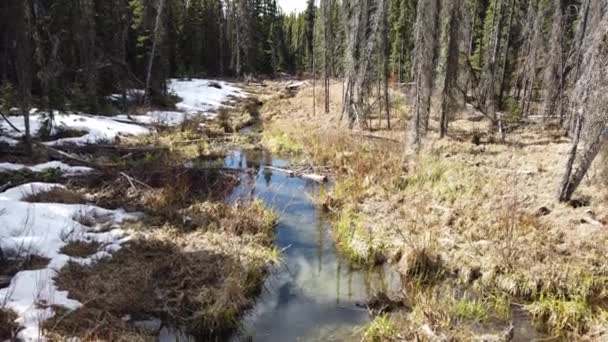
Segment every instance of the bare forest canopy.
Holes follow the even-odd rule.
[[[427,134],[431,113],[439,116],[441,137],[449,134],[449,122],[456,111],[468,104],[483,113],[491,124],[490,130],[504,136],[510,124],[535,116],[556,120],[572,139],[573,143],[559,196],[562,201],[569,199],[605,143],[608,111],[608,0],[334,0],[308,1],[305,13],[287,15],[281,12],[275,0],[5,0],[0,5],[0,111],[7,113],[12,107],[20,107],[25,118],[30,107],[81,110],[93,113],[104,112],[104,100],[111,94],[125,94],[128,89],[145,89],[146,100],[158,105],[167,105],[166,80],[171,77],[215,76],[222,77],[304,75],[323,77],[327,87],[330,78],[344,80],[344,113],[351,125],[365,129],[373,88],[384,89],[381,97],[389,121],[389,87],[410,92],[413,118],[408,127],[408,144],[404,149],[417,151]]]

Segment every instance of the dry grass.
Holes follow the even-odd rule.
[[[101,243],[94,241],[70,240],[60,251],[60,253],[72,257],[76,257],[83,258],[88,257],[98,252],[101,245]]]
[[[59,187],[55,187],[50,190],[46,192],[39,192],[32,194],[27,195],[24,199],[24,201],[32,203],[51,203],[74,204],[85,204],[86,202],[82,195],[76,192],[63,188]]]
[[[12,340],[15,338],[19,328],[19,325],[15,323],[17,316],[14,312],[0,307],[0,340],[7,341]]]
[[[158,318],[176,327],[182,327],[189,333],[201,339],[209,339],[227,335],[238,325],[238,319],[245,309],[251,306],[256,294],[260,289],[269,263],[277,261],[278,253],[270,246],[276,217],[258,202],[233,205],[200,203],[185,210],[193,217],[189,231],[168,224],[152,227],[140,223],[134,224],[129,228],[136,238],[110,257],[90,266],[71,263],[59,272],[56,282],[60,289],[69,291],[70,296],[85,304],[81,309],[60,315],[46,322],[45,327],[51,336],[81,336],[104,340],[114,340],[120,336],[133,336],[138,340],[151,339],[147,332],[139,330],[132,321]],[[131,320],[122,320],[128,315]]]
[[[339,102],[334,103],[330,115],[311,116],[311,90],[306,88],[293,99],[276,99],[261,111],[266,123],[265,141],[275,150],[295,155],[322,169],[328,167],[337,178],[332,192],[323,194],[320,201],[335,215],[338,247],[349,255],[351,250],[374,250],[385,255],[384,260],[399,260],[405,279],[416,281],[440,273],[446,281],[454,279],[484,296],[489,295],[535,305],[530,307],[540,327],[552,334],[586,334],[603,316],[601,308],[608,291],[608,270],[604,265],[604,256],[608,254],[608,232],[604,226],[608,221],[607,193],[595,176],[584,184],[578,193],[589,198],[589,206],[574,207],[556,202],[556,194],[568,145],[561,132],[541,127],[521,128],[509,133],[506,143],[501,143],[490,135],[484,134],[486,123],[476,120],[477,114],[465,112],[452,122],[450,138],[439,140],[433,131],[420,154],[404,163],[404,144],[392,140],[403,140],[402,126],[398,131],[377,131],[370,134],[381,138],[361,137],[370,133],[349,132],[339,120]],[[545,298],[556,298],[563,304],[547,303]],[[356,227],[344,235],[342,226]],[[572,301],[583,302],[583,306],[570,305]],[[364,231],[363,239],[351,238]],[[572,307],[585,307],[572,314]],[[339,85],[331,91],[339,94]],[[354,262],[361,258],[355,254]]]
[[[6,276],[11,277],[20,271],[37,270],[43,269],[47,267],[50,261],[50,259],[35,254],[22,252],[15,254],[11,251],[4,250],[5,259],[0,260],[0,276]]]

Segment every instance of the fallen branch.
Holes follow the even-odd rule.
[[[263,168],[270,170],[285,173],[291,176],[294,176],[295,174],[295,172],[291,170],[284,169],[271,166],[266,166]]]
[[[306,173],[299,174],[294,171],[286,169],[279,168],[272,166],[266,166],[263,168],[270,170],[285,173],[292,177],[298,177],[315,181],[319,183],[325,183],[327,180],[327,176],[321,175],[316,174]]]
[[[120,172],[120,176],[121,175],[126,178],[134,189],[137,189],[134,184],[133,182],[134,182],[143,186],[149,189],[149,190],[153,190],[153,188],[147,184],[132,177],[123,172]]]
[[[86,160],[74,155],[46,145],[36,142],[34,145],[45,150],[49,152],[49,155],[54,156],[60,158],[65,158],[76,162],[84,165],[90,167],[98,169],[102,169],[105,167]]]
[[[327,176],[320,175],[314,174],[302,174],[301,177],[303,178],[312,180],[322,184],[323,182],[324,184],[327,180]]]
[[[383,140],[400,144],[402,144],[402,142],[400,140],[384,137],[368,134],[352,133],[351,133],[352,136],[360,137],[365,138],[374,139]]]
[[[4,113],[0,112],[0,114],[4,120],[8,123],[11,128],[13,128],[16,132],[21,133],[21,132],[8,118]]]

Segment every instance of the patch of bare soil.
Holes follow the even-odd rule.
[[[449,138],[440,140],[433,128],[418,157],[404,160],[404,125],[408,116],[407,98],[397,94],[392,101],[394,130],[387,130],[376,121],[373,132],[349,131],[340,119],[340,85],[332,85],[331,112],[325,115],[319,107],[312,116],[312,90],[306,86],[293,98],[269,95],[262,112],[266,129],[264,141],[275,150],[292,154],[321,168],[329,167],[336,179],[333,191],[319,199],[333,215],[338,247],[356,262],[376,261],[381,253],[403,274],[405,282],[456,283],[475,293],[476,300],[443,300],[428,292],[420,296],[414,305],[433,307],[433,302],[450,307],[446,315],[452,318],[460,310],[466,318],[517,304],[529,315],[537,328],[553,336],[575,338],[604,336],[608,329],[607,312],[604,305],[608,288],[608,272],[603,257],[608,254],[608,217],[607,194],[601,176],[606,173],[598,161],[578,191],[579,199],[571,204],[558,204],[556,195],[570,144],[562,132],[541,124],[515,127],[507,135],[506,143],[487,133],[487,125],[474,111],[464,111],[451,122]],[[452,331],[456,322],[462,326],[474,324],[475,320],[431,319],[422,313],[405,322],[402,329],[419,332],[420,327],[429,325],[437,336],[466,336]],[[433,120],[430,127],[438,127]]]

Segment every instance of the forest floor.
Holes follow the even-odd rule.
[[[222,167],[224,154],[236,147],[253,144],[252,137],[233,133],[257,120],[258,102],[225,83],[177,83],[184,97],[177,107],[184,112],[134,112],[129,116],[104,117],[72,114],[56,116],[57,126],[48,140],[36,135],[33,154],[29,154],[16,137],[4,137],[0,157],[0,241],[3,253],[0,263],[0,341],[17,337],[33,341],[42,336],[54,341],[77,337],[81,340],[134,341],[158,340],[159,334],[170,340],[183,333],[202,339],[224,339],[238,327],[240,317],[255,301],[270,265],[278,261],[279,255],[273,244],[276,215],[260,202],[244,199],[228,205],[225,200],[239,181],[238,174]],[[199,111],[216,111],[215,118],[195,114]],[[40,122],[35,118],[34,132],[42,132]]]
[[[275,82],[263,87],[250,87],[264,103],[261,112],[264,123],[263,143],[275,152],[334,175],[334,188],[319,198],[319,202],[332,214],[336,241],[341,252],[363,268],[389,261],[403,276],[403,291],[399,298],[385,299],[375,306],[377,315],[364,334],[368,340],[469,340],[473,338],[484,340],[596,340],[608,338],[608,272],[605,261],[608,250],[608,208],[605,171],[596,164],[570,203],[558,203],[556,196],[570,145],[564,133],[552,123],[514,124],[504,142],[487,133],[487,122],[473,110],[462,111],[451,121],[449,137],[440,140],[436,131],[439,123],[432,121],[428,140],[418,155],[405,160],[405,123],[410,119],[406,96],[395,93],[392,102],[392,129],[387,129],[382,115],[371,119],[371,131],[348,130],[345,120],[340,120],[342,90],[339,84],[331,85],[331,113],[324,114],[322,88],[317,86],[316,110],[313,116],[312,86],[306,84],[295,95],[285,91],[285,84]]]

